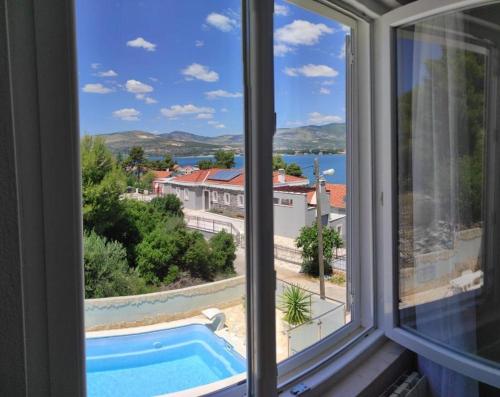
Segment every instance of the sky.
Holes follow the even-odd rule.
[[[105,0],[77,0],[77,48],[81,134],[95,134],[129,130],[140,130],[158,133],[180,130],[207,136],[243,133],[243,72],[241,38],[241,2],[237,0]],[[289,3],[278,0],[275,4],[274,32],[275,56],[275,104],[279,128],[313,124],[317,125],[345,121],[345,36],[349,29],[333,20],[325,18]]]

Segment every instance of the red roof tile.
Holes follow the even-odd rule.
[[[166,178],[170,176],[171,174],[171,172],[169,171],[164,171],[161,170],[157,171],[153,171],[155,175],[155,178]]]
[[[232,179],[228,181],[214,180],[207,179],[210,175],[214,174],[221,169],[217,168],[213,168],[208,170],[200,170],[192,172],[191,174],[178,176],[173,179],[174,182],[196,183],[200,183],[204,182],[208,184],[215,185],[225,185],[238,186],[243,187],[245,182],[245,173],[243,172]],[[285,183],[303,183],[308,182],[306,178],[297,177],[288,175],[285,175]],[[279,184],[279,175],[277,171],[273,173],[273,184]]]
[[[326,190],[330,195],[330,205],[335,208],[346,209],[347,189],[346,185],[342,184],[334,184],[326,183]]]

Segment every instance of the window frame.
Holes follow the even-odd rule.
[[[351,290],[347,295],[347,303],[352,303],[354,310],[351,314],[351,321],[340,329],[311,346],[279,363],[278,362],[279,391],[336,359],[349,343],[355,343],[371,333],[375,340],[377,333],[373,332],[376,325],[375,310],[375,298],[373,244],[373,204],[372,143],[371,99],[373,92],[371,86],[371,21],[365,17],[327,1],[319,0],[290,0],[293,4],[351,27],[351,51],[346,51],[346,59],[350,61],[350,78],[347,78],[346,92],[347,98],[346,109],[348,162],[347,167],[349,189],[347,193],[347,216],[346,233],[349,243],[348,266],[351,270],[349,277]],[[367,276],[361,278],[361,273]]]
[[[377,262],[384,270],[377,275],[378,288],[383,292],[378,306],[384,309],[381,315],[381,325],[387,337],[418,354],[438,364],[469,377],[496,387],[500,387],[500,370],[475,359],[459,353],[416,333],[400,327],[398,317],[398,266],[397,235],[398,231],[397,218],[397,182],[396,107],[395,75],[396,69],[396,55],[394,41],[395,29],[400,26],[415,22],[435,15],[493,3],[493,0],[419,0],[385,14],[375,22],[375,50],[378,55],[375,59],[375,90],[377,97],[375,105],[377,139],[375,143],[376,179],[376,217],[378,221],[376,227]]]
[[[215,190],[214,189],[211,193],[211,202],[214,203],[218,203],[218,192]]]
[[[225,205],[228,206],[232,203],[231,202],[230,193],[226,192],[224,192],[223,199]]]

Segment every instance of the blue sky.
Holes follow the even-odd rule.
[[[181,130],[208,136],[227,134],[241,134],[243,130],[243,101],[241,31],[240,21],[241,7],[239,0],[152,0],[144,1],[78,0],[77,5],[77,25],[78,67],[81,134],[95,134],[136,129],[159,133]],[[345,58],[343,49],[347,29],[336,22],[302,9],[292,4],[280,1],[275,3],[275,75],[276,107],[279,128],[341,121],[345,120]]]

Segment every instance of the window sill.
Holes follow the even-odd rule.
[[[382,330],[375,330],[366,334],[356,341],[343,352],[293,382],[280,387],[279,397],[291,397],[301,395],[292,393],[293,388],[299,384],[305,385],[308,390],[306,396],[341,396],[346,397],[364,395],[378,395],[398,376],[402,373],[405,367],[411,367],[412,353],[401,346],[387,339]],[[215,397],[246,397],[246,382],[242,380],[240,384],[231,386],[225,389],[207,395]],[[381,389],[380,393],[375,392],[376,388]]]

